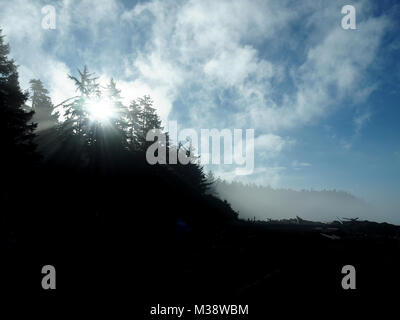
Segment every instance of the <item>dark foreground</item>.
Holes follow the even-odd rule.
[[[380,307],[377,299],[396,298],[400,282],[400,228],[393,225],[359,221],[338,221],[327,225],[300,220],[260,222],[241,221],[227,202],[193,188],[193,183],[168,168],[150,166],[130,155],[124,155],[116,164],[114,160],[104,169],[64,165],[62,161],[48,164],[35,170],[31,180],[36,182],[31,188],[22,188],[19,177],[12,179],[1,194],[2,210],[0,232],[2,306],[14,301],[18,306],[15,310],[30,310],[29,304],[33,304],[51,315],[69,311],[80,316],[82,308],[93,315],[111,311],[114,319],[126,318],[115,314],[136,315],[135,319],[175,319],[175,316],[150,315],[153,306],[185,306],[192,311],[196,305],[248,305],[248,315],[240,315],[244,319],[253,316],[257,319],[269,316],[274,308],[283,313],[304,309],[307,314],[315,314],[315,307],[324,306],[325,312],[342,311],[346,306],[355,310],[369,306],[367,300]],[[356,290],[343,290],[341,283],[344,276],[341,272],[344,265],[353,265],[356,271]],[[56,289],[43,290],[42,285],[42,267],[50,264],[56,268]],[[195,315],[187,313],[183,318],[205,319],[215,315]],[[65,158],[72,159],[67,149]]]
[[[193,230],[179,219],[174,233],[152,232],[150,227],[145,225],[137,226],[128,235],[125,225],[101,223],[88,235],[74,229],[68,241],[15,241],[11,236],[2,240],[2,250],[4,259],[2,263],[2,290],[10,300],[18,301],[19,306],[34,302],[44,308],[55,307],[70,311],[83,307],[91,314],[102,313],[107,310],[116,313],[139,315],[138,319],[177,319],[171,315],[150,315],[153,306],[184,306],[189,310],[194,310],[195,306],[221,304],[248,306],[248,315],[241,315],[242,320],[252,316],[268,315],[275,309],[282,313],[292,312],[300,307],[311,315],[320,306],[337,311],[343,308],[366,308],[370,300],[378,306],[382,298],[395,298],[400,287],[400,228],[392,225],[358,221],[338,222],[327,225],[302,222],[295,224],[272,222],[268,223],[236,221],[218,229],[203,231]],[[47,264],[55,265],[57,273],[57,290],[43,290],[41,286],[41,267]],[[341,283],[344,276],[341,272],[343,265],[353,265],[356,270],[356,290],[343,290]],[[204,319],[205,315],[194,315],[192,311],[184,314],[183,318]],[[228,318],[223,315],[213,318]]]

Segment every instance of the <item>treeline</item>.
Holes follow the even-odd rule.
[[[229,182],[220,179],[216,179],[212,187],[212,191],[220,197],[230,202],[233,208],[239,212],[240,217],[244,218],[261,220],[294,218],[297,216],[308,220],[328,222],[343,217],[351,218],[356,217],[371,218],[376,219],[373,208],[362,200],[347,192],[335,190],[305,190],[277,189],[267,186],[261,186],[254,184],[245,184],[237,181]]]
[[[33,121],[37,120],[39,131],[37,140],[40,146],[51,146],[51,149],[42,148],[44,155],[54,161],[59,155],[60,150],[78,151],[77,155],[70,154],[68,158],[73,158],[82,165],[86,165],[92,169],[100,170],[105,168],[107,158],[114,158],[123,153],[130,152],[145,157],[146,150],[154,141],[147,141],[146,137],[150,130],[162,131],[161,120],[157,114],[151,98],[147,95],[132,101],[127,107],[122,104],[120,92],[112,78],[104,89],[99,84],[95,75],[89,72],[86,65],[82,71],[78,70],[78,77],[69,75],[70,79],[75,83],[77,95],[66,100],[56,107],[62,108],[61,116],[59,111],[55,111],[47,91],[39,79],[31,80],[31,86],[32,108],[34,112]],[[190,185],[203,193],[207,190],[209,184],[201,167],[190,145],[186,146],[183,142],[173,146],[168,139],[168,133],[165,133],[167,140],[165,145],[169,155],[169,149],[173,148],[188,158],[188,165],[175,164],[169,168],[182,178],[190,180]],[[53,137],[52,143],[47,142]],[[61,161],[65,161],[64,156]]]
[[[30,91],[23,92],[19,85],[17,68],[14,60],[9,58],[9,47],[0,36],[0,142],[2,150],[1,167],[3,175],[0,190],[4,212],[2,226],[9,232],[27,238],[39,224],[46,231],[37,235],[37,240],[49,236],[60,239],[72,230],[79,230],[82,237],[93,235],[93,228],[119,228],[127,233],[135,232],[140,235],[143,230],[138,226],[147,225],[147,232],[153,234],[174,233],[177,225],[185,225],[187,230],[214,227],[237,218],[237,214],[231,209],[230,205],[207,192],[210,184],[189,143],[178,142],[174,145],[169,139],[166,131],[166,141],[146,141],[146,134],[151,130],[164,131],[150,96],[139,97],[126,106],[122,102],[120,91],[112,78],[106,87],[101,87],[96,76],[90,72],[86,66],[76,76],[68,75],[75,85],[77,94],[57,105],[52,104],[48,91],[39,79],[31,79]],[[168,155],[171,148],[187,157],[188,164],[149,165],[146,159],[146,151],[152,143],[165,143]]]

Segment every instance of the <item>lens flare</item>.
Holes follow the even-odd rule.
[[[113,117],[114,113],[113,106],[112,102],[107,99],[98,99],[94,100],[91,100],[87,102],[87,109],[89,116],[90,119],[94,121],[98,121],[103,122]]]

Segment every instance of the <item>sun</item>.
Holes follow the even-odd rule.
[[[94,121],[104,122],[108,120],[114,116],[113,104],[110,100],[102,98],[99,99],[91,100],[87,102],[87,109],[89,116],[90,119]]]

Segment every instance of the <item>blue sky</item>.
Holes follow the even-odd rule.
[[[114,76],[126,102],[145,93],[152,96],[163,121],[176,120],[181,128],[254,128],[256,137],[255,170],[253,175],[236,177],[231,166],[215,168],[223,177],[279,187],[301,189],[337,189],[349,191],[375,204],[386,204],[381,217],[400,222],[400,132],[399,128],[400,44],[400,5],[393,1],[286,1],[233,1],[213,0],[191,1],[146,1],[140,2],[108,0],[86,1],[61,1],[1,0],[0,25],[11,47],[11,52],[19,66],[21,86],[26,89],[30,78],[41,78],[49,89],[55,104],[74,94],[73,83],[66,79],[66,74],[73,74],[85,64],[100,76],[102,81]],[[341,29],[341,7],[348,4],[356,7],[357,30]],[[41,29],[41,8],[48,4],[54,5],[57,14],[55,31]]]

